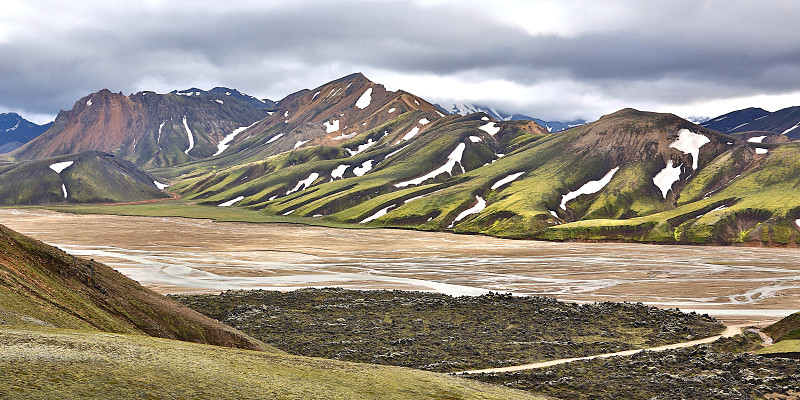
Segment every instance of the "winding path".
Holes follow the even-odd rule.
[[[451,373],[455,375],[486,373],[493,373],[512,372],[526,370],[543,368],[566,363],[577,361],[618,356],[629,356],[644,351],[663,351],[673,349],[684,348],[702,344],[707,344],[724,337],[730,337],[743,333],[742,328],[746,325],[732,325],[727,327],[722,334],[692,341],[673,344],[650,348],[629,350],[613,353],[608,353],[590,356],[573,358],[561,359],[535,363],[505,367],[463,371]]]

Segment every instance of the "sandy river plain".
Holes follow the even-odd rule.
[[[627,301],[708,313],[728,323],[764,323],[800,310],[800,249],[698,246],[678,246],[608,243],[568,243],[510,240],[489,237],[390,229],[343,229],[285,224],[230,223],[196,219],[67,214],[41,210],[0,209],[0,223],[78,256],[103,262],[160,293],[200,293],[253,288],[284,290],[306,287],[335,286],[358,289],[399,289],[436,291],[453,295],[478,295],[492,290],[523,295],[545,295],[571,301]]]

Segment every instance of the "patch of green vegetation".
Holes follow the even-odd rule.
[[[763,331],[775,341],[800,339],[800,312],[797,312],[788,316],[777,322],[763,329]]]
[[[382,399],[537,399],[541,397],[514,390],[434,373],[394,367],[358,364],[288,355],[240,350],[145,337],[82,331],[42,329],[17,329],[0,327],[0,397],[10,399],[143,399]]]
[[[445,372],[522,364],[553,359],[576,357],[668,344],[718,334],[723,327],[709,317],[635,304],[619,303],[578,304],[561,302],[550,298],[493,294],[475,297],[453,297],[441,294],[403,291],[358,291],[339,289],[305,289],[286,293],[271,291],[228,291],[218,295],[183,295],[171,297],[206,315],[235,327],[289,353],[342,360],[402,366]]]
[[[793,358],[800,356],[800,339],[785,339],[772,345],[759,350],[755,353],[765,355],[778,355],[785,353],[794,353],[797,355]]]

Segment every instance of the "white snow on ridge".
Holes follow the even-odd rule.
[[[420,129],[416,126],[413,128],[400,139],[396,144],[400,142],[409,140],[411,139],[418,134]]]
[[[323,123],[323,127],[326,129],[326,133],[332,133],[339,130],[339,121],[338,119],[331,122],[327,121]]]
[[[294,149],[296,149],[300,147],[306,143],[310,142],[312,140],[308,139],[310,140],[300,141],[296,142],[295,146],[294,144]]]
[[[342,179],[344,174],[346,170],[351,166],[346,164],[342,164],[333,169],[330,174],[332,179]]]
[[[384,160],[388,159],[393,156],[397,154],[405,149],[411,145],[406,145],[388,154],[384,157]]]
[[[580,196],[580,195],[596,193],[602,189],[610,182],[614,175],[619,169],[619,167],[615,167],[599,180],[588,182],[575,191],[565,194],[562,199],[560,206],[561,210],[566,210],[566,203]]]
[[[320,91],[318,91],[312,96],[312,100],[314,100],[320,93]]]
[[[395,204],[392,204],[378,211],[374,214],[362,220],[360,223],[365,223],[370,222],[378,218],[387,214],[390,209],[396,206]]]
[[[419,122],[421,125],[425,125],[431,122],[426,118],[423,118],[419,120]]]
[[[93,98],[89,98],[91,99],[87,101],[86,104],[87,106],[91,106],[92,104],[92,102]]]
[[[466,217],[470,215],[477,214],[484,210],[487,204],[485,200],[479,196],[476,195],[477,204],[470,208],[461,212],[448,227],[452,227],[456,222],[460,221]]]
[[[702,146],[710,142],[710,139],[704,135],[694,133],[685,128],[678,131],[679,136],[676,141],[669,145],[670,148],[674,148],[686,154],[691,154],[693,158],[693,170],[697,170],[698,166],[699,150]]]
[[[676,167],[673,167],[673,161],[669,160],[666,165],[664,169],[654,176],[653,181],[656,186],[660,189],[664,198],[666,198],[668,191],[672,188],[673,184],[680,179],[681,169],[682,164]]]
[[[222,203],[218,204],[218,207],[227,207],[231,206],[235,203],[244,199],[246,197],[242,196],[239,196],[235,198]]]
[[[188,125],[186,116],[184,116],[183,119],[183,124],[188,136],[189,142],[189,146],[187,150],[185,150],[185,154],[188,154],[193,149],[194,145],[194,138],[192,133]]]
[[[265,144],[269,144],[277,140],[285,135],[285,133],[279,133],[268,140]]]
[[[798,227],[800,227],[800,219],[797,219],[795,222]]]
[[[311,186],[315,180],[319,177],[319,173],[313,171],[307,178],[298,182],[294,188],[286,192],[286,195],[288,195],[295,192],[304,190]]]
[[[492,190],[496,190],[496,189],[501,187],[506,184],[511,182],[517,179],[522,175],[524,174],[524,171],[518,173],[512,174],[495,182],[491,187]]]
[[[485,121],[489,121],[490,120],[489,117],[485,116],[481,117],[481,120]]]
[[[20,122],[19,118],[15,124],[16,125],[11,128],[6,129],[5,132],[10,132],[16,130],[19,126]]]
[[[57,173],[59,173],[59,174],[65,169],[72,165],[73,165],[74,161],[64,161],[66,162],[61,162],[52,164],[48,167]]]
[[[469,136],[469,140],[474,143],[477,143],[482,141],[482,139],[480,137],[476,136]]]
[[[167,121],[165,121],[161,123],[158,130],[157,143],[161,144],[160,143],[160,139],[163,127]]]
[[[153,181],[155,186],[160,190],[162,190],[168,187],[169,186],[168,184],[164,184],[157,181]]]
[[[452,176],[452,170],[457,162],[464,172],[463,166],[461,166],[461,162],[466,145],[463,143],[459,143],[457,147],[447,157],[448,161],[443,165],[427,174],[417,178],[395,184],[394,186],[399,188],[411,185],[418,185],[429,179],[434,178],[439,175],[446,172]]]
[[[784,134],[784,135],[794,130],[799,127],[800,127],[800,122],[797,123],[797,124],[792,127],[788,129],[781,133]]]
[[[362,165],[353,169],[353,173],[357,176],[362,176],[368,172],[373,168],[373,161],[375,161],[371,159],[362,163]]]
[[[488,123],[478,128],[488,133],[489,135],[493,136],[499,132],[500,128],[495,122],[488,122]]]
[[[768,153],[768,149],[760,148],[756,148],[755,150],[756,154],[764,154]]]
[[[219,142],[217,152],[212,155],[214,156],[219,155],[228,148],[230,144],[238,134],[255,125],[259,121],[257,121],[252,124],[248,126],[244,127],[240,127],[236,129],[226,136],[223,140]]]
[[[766,138],[766,136],[756,136],[758,137],[754,137],[747,139],[748,142],[753,143],[762,143],[764,138]]]
[[[368,88],[360,97],[355,104],[356,108],[362,109],[366,108],[371,102],[371,98],[372,88]]]
[[[66,187],[64,183],[62,183],[62,189],[64,198],[67,199],[68,195],[68,193]]]
[[[349,139],[354,137],[359,133],[357,132],[352,132],[354,133],[346,134],[343,133],[331,139],[336,140],[342,140]]]
[[[377,142],[375,141],[371,138],[369,138],[367,142],[362,144],[358,146],[356,150],[350,150],[349,148],[345,148],[346,151],[348,151],[351,157],[361,153],[362,152],[366,150]]]

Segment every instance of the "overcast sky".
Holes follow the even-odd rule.
[[[773,111],[800,103],[800,8],[795,1],[704,1],[700,0],[632,1],[468,1],[431,0],[347,1],[166,0],[122,1],[4,0],[0,17],[0,112],[16,111],[39,123],[52,119],[60,109],[70,109],[77,99],[103,88],[128,94],[146,89],[161,92],[192,87],[228,86],[262,98],[277,100],[296,90],[314,87],[353,72],[359,72],[393,90],[401,88],[435,102],[478,102],[548,120],[589,119],[626,107],[675,113],[681,116],[714,116],[751,105]]]

